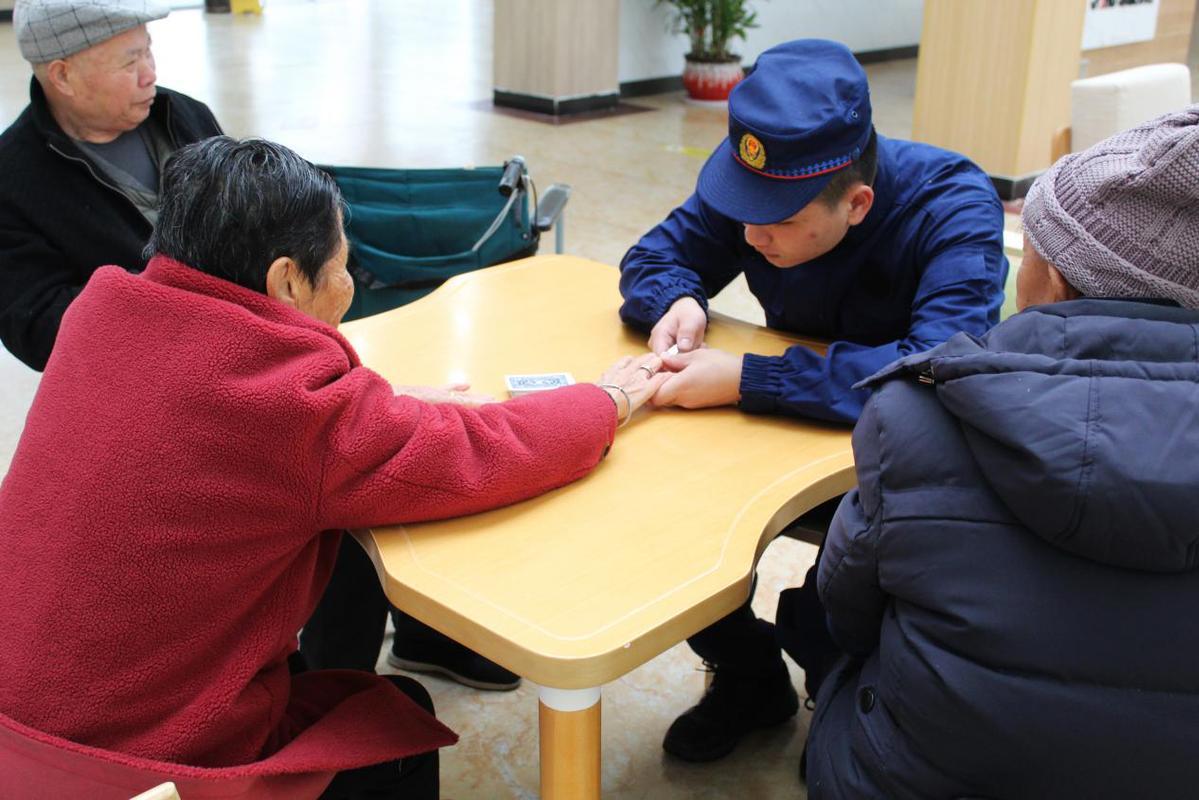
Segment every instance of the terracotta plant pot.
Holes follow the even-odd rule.
[[[690,98],[702,101],[727,101],[729,93],[735,85],[743,79],[744,74],[739,60],[726,62],[707,62],[697,61],[687,58],[683,78],[683,84]]]

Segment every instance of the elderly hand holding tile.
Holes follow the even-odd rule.
[[[653,353],[647,353],[637,357],[625,356],[606,370],[597,381],[597,385],[604,389],[616,404],[618,421],[623,424],[639,408],[654,397],[670,376],[668,372],[662,371],[663,360]]]

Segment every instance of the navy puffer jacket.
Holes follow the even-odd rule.
[[[860,488],[846,496],[831,527],[820,564],[818,586],[836,642],[856,657],[824,682],[809,736],[810,798],[1195,798],[1199,791],[1199,312],[1147,303],[1087,299],[1034,308],[1001,324],[980,340],[961,333],[938,348],[897,362],[869,380],[876,390],[853,434]]]

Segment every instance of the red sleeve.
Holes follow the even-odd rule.
[[[598,464],[613,440],[617,410],[606,392],[588,383],[474,408],[450,404],[432,404],[393,394],[390,384],[368,369],[356,368],[327,389],[337,393],[325,432],[325,456],[318,512],[321,528],[356,528],[458,516],[498,507],[535,496],[582,477]]]

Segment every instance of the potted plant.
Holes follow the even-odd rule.
[[[673,9],[673,30],[689,35],[691,46],[686,58],[683,82],[690,98],[702,101],[727,101],[729,92],[744,76],[740,63],[740,55],[729,51],[731,39],[744,38],[749,28],[757,27],[755,11],[750,10],[748,0],[656,0],[660,4],[666,4]]]

